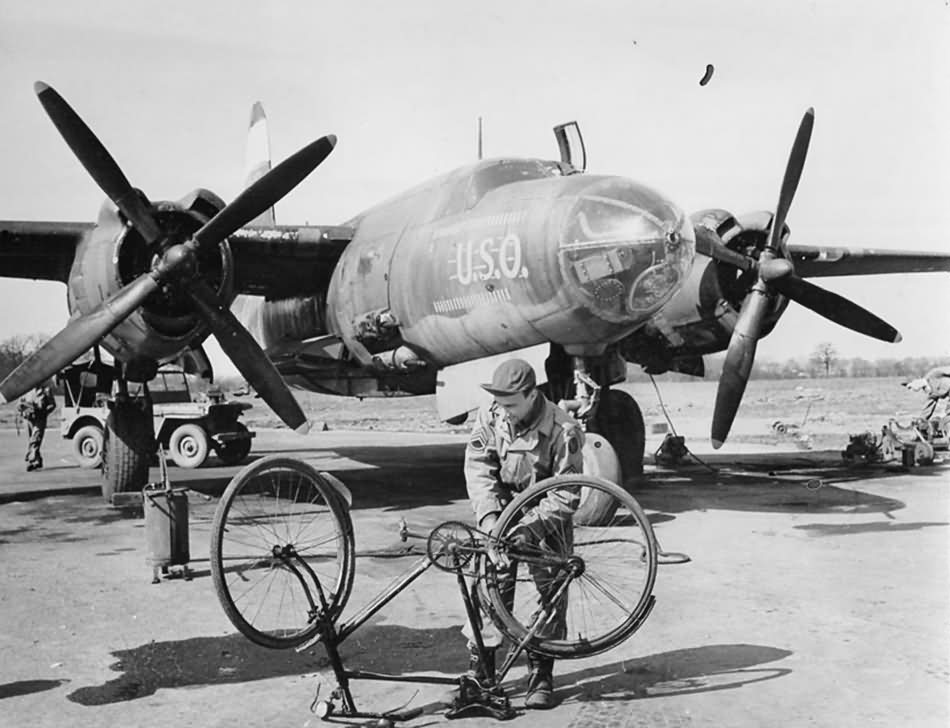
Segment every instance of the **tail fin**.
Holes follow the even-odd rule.
[[[245,168],[245,188],[269,172],[272,166],[266,116],[259,100],[252,107],[247,140]],[[275,209],[271,207],[249,223],[247,227],[255,227],[272,226],[276,224]]]

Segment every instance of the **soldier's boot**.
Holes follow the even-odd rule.
[[[556,703],[553,687],[553,658],[537,656],[529,653],[529,672],[527,689],[525,699],[525,707],[529,709],[549,709],[555,707]]]
[[[483,662],[477,648],[474,644],[469,644],[469,653],[470,653],[468,674],[482,684],[489,679],[494,679],[496,662],[495,658],[496,652],[495,648],[491,647],[486,647],[485,654],[486,660]]]

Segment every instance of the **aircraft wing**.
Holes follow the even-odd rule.
[[[263,296],[274,299],[313,294],[315,289],[326,284],[340,255],[353,236],[354,228],[335,226],[283,226],[276,226],[240,229],[229,238],[234,261],[236,292]],[[0,221],[0,277],[47,280],[67,282],[77,246],[84,236],[94,229],[94,223],[18,221]]]
[[[817,246],[788,244],[787,251],[797,274],[803,278],[817,277],[929,272],[943,272],[950,271],[950,254],[922,251],[902,251],[867,248],[859,249],[828,246]]]
[[[47,280],[67,282],[77,245],[85,235],[95,227],[92,223],[15,221],[0,221],[0,277]]]
[[[334,266],[355,232],[353,227],[331,226],[275,226],[241,228],[229,237],[235,268],[235,292],[241,294],[261,295],[271,300],[298,296],[313,295],[316,290],[329,282]]]

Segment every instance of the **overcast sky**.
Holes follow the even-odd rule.
[[[4,96],[0,152],[0,219],[93,220],[104,196],[72,156],[33,96],[32,83],[41,78],[61,92],[105,143],[133,182],[154,199],[176,199],[195,186],[207,186],[229,201],[242,183],[245,134],[251,104],[260,99],[268,113],[275,162],[326,132],[338,135],[339,145],[328,161],[277,207],[278,222],[334,224],[427,177],[474,160],[476,117],[484,116],[486,156],[558,156],[551,126],[577,118],[587,142],[590,172],[626,175],[658,188],[687,211],[718,206],[737,212],[774,208],[787,155],[803,111],[814,105],[816,124],[805,172],[789,217],[793,242],[947,251],[950,216],[950,9],[946,0],[769,2],[718,0],[583,2],[314,2],[310,0],[151,2],[101,0],[91,3],[0,0],[0,91]],[[881,315],[905,335],[902,345],[884,345],[840,328],[793,304],[776,329],[760,346],[760,356],[777,359],[808,354],[819,341],[832,340],[842,356],[950,355],[948,274],[819,280]],[[67,320],[64,285],[0,279],[0,336],[58,330]],[[716,66],[710,83],[700,86],[707,62]]]

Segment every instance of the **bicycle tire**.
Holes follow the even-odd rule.
[[[579,658],[604,652],[629,638],[650,614],[654,601],[652,593],[657,567],[657,545],[650,522],[634,497],[615,484],[593,476],[571,475],[548,478],[521,493],[504,508],[492,531],[492,537],[506,543],[516,534],[529,534],[527,543],[510,552],[512,572],[485,564],[486,588],[491,605],[490,615],[498,628],[513,642],[520,642],[528,635],[542,599],[553,598],[571,569],[575,570],[559,603],[562,614],[552,624],[538,631],[525,645],[530,652],[557,658]],[[601,525],[574,524],[569,502],[573,499],[575,510],[580,488],[591,488],[600,496],[618,501],[609,522]],[[550,564],[532,565],[518,559],[519,555]],[[514,596],[506,599],[506,592],[514,584]],[[555,493],[555,500],[544,500]],[[553,593],[542,596],[542,589]]]
[[[293,648],[314,636],[319,628],[317,616],[337,619],[350,595],[355,571],[353,529],[346,502],[325,477],[307,463],[280,455],[265,457],[245,467],[229,482],[213,518],[210,563],[215,592],[229,620],[243,635],[260,646],[276,649]],[[315,573],[328,605],[325,613],[312,577]],[[321,608],[317,612],[311,608],[311,600]]]

